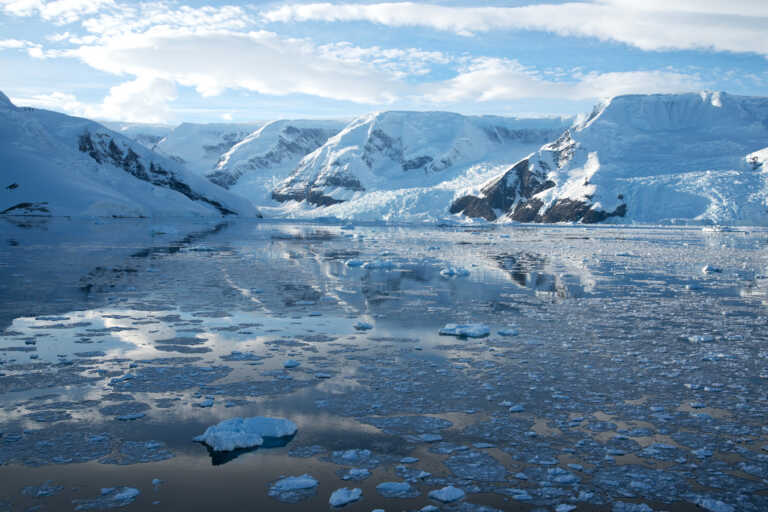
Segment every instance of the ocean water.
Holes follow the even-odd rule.
[[[0,510],[62,510],[125,507],[129,510],[326,510],[331,492],[342,487],[362,489],[362,497],[344,510],[418,510],[430,504],[444,510],[649,510],[767,510],[768,498],[768,230],[703,230],[699,227],[591,226],[438,227],[184,221],[0,219],[0,476]],[[255,416],[289,419],[299,428],[292,438],[268,439],[257,449],[218,453],[192,439],[222,420]],[[291,492],[269,492],[280,478],[305,474],[317,479],[317,487]],[[464,490],[465,498],[447,505],[429,497],[429,492],[451,485]],[[464,337],[439,334],[447,324],[469,325],[486,337]],[[397,497],[378,484],[407,481]]]

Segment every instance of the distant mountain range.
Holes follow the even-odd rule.
[[[375,112],[350,121],[286,120],[248,124],[185,124],[175,127],[108,122],[115,132],[93,122],[45,111],[15,107],[3,96],[0,102],[0,151],[3,180],[8,181],[0,197],[0,212],[20,214],[85,215],[229,215],[301,218],[334,217],[347,220],[397,222],[558,222],[768,224],[768,98],[735,96],[722,93],[618,96],[599,105],[584,119],[469,116],[443,112]],[[36,187],[26,183],[27,196],[21,197],[23,177],[46,176]],[[59,179],[65,186],[50,187]]]

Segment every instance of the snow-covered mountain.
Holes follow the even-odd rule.
[[[154,150],[160,141],[166,137],[173,131],[174,127],[170,125],[142,123],[116,122],[103,122],[102,124],[106,127],[138,142],[150,149]]]
[[[0,184],[0,214],[19,215],[92,216],[195,216],[228,215],[259,216],[250,203],[187,171],[182,166],[95,122],[54,112],[16,106],[0,92]]]
[[[386,191],[404,191],[434,187],[457,178],[476,165],[490,166],[512,162],[560,134],[572,122],[567,119],[521,119],[490,116],[466,116],[443,112],[380,112],[357,118],[318,149],[304,158],[291,176],[277,186],[271,196],[278,201],[307,201],[316,206],[328,206],[347,202],[356,204],[362,212],[371,212],[367,199],[371,193]]]
[[[328,139],[340,131],[346,123],[339,121],[305,120],[280,120],[268,123],[242,140],[221,156],[214,170],[208,174],[208,178],[215,183],[247,198],[256,204],[265,204],[270,202],[270,196],[274,187],[294,170],[303,157],[325,144]]]
[[[215,168],[221,157],[237,144],[264,125],[263,121],[249,124],[219,123],[202,124],[190,123],[182,123],[165,136],[153,149],[178,161],[185,164],[189,170],[202,175],[209,173]]]
[[[768,225],[768,176],[764,165],[768,140],[768,98],[734,96],[721,93],[672,95],[633,95],[617,97],[597,107],[587,119],[555,140],[451,204],[450,212],[490,220],[532,222],[578,221],[586,223],[605,221],[658,223],[682,221]]]

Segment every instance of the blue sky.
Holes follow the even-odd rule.
[[[378,109],[450,110],[464,113],[509,115],[574,114],[589,111],[595,102],[617,94],[722,90],[734,94],[765,95],[768,90],[768,3],[764,0],[554,0],[374,2],[241,2],[82,0],[0,0],[0,88],[18,104],[48,108],[99,119],[166,123],[250,121],[288,117],[350,117]]]

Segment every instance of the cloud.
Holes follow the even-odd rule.
[[[0,39],[0,49],[18,49],[27,48],[35,45],[29,41],[14,39]]]
[[[214,31],[155,27],[141,34],[129,34],[108,38],[95,45],[83,46],[71,52],[93,68],[113,74],[126,74],[138,77],[151,76],[193,87],[204,96],[216,95],[227,89],[243,89],[271,95],[304,94],[327,98],[365,103],[387,103],[397,96],[400,83],[386,72],[377,69],[375,64],[358,60],[357,65],[350,66],[348,59],[341,58],[304,40],[278,37],[275,33],[261,31],[244,33],[220,30]]]
[[[18,16],[31,16],[38,15],[47,21],[52,21],[58,24],[66,24],[74,22],[86,15],[94,14],[107,7],[114,6],[114,0],[56,0],[52,1],[38,0],[0,0],[0,7],[7,14]]]
[[[701,89],[703,84],[697,77],[672,71],[642,71],[599,73],[574,73],[565,80],[552,80],[536,70],[524,66],[515,60],[491,58],[480,58],[474,60],[453,78],[438,84],[431,84],[424,96],[426,100],[436,103],[453,103],[471,101],[505,101],[535,98],[582,100],[602,98],[631,93],[675,93]]]
[[[176,99],[176,87],[174,83],[162,79],[140,78],[111,88],[109,93],[100,104],[90,104],[79,101],[75,95],[61,92],[56,92],[13,99],[15,104],[63,112],[77,116],[107,120],[118,120],[132,122],[161,123],[169,121],[173,116],[169,103]]]
[[[736,0],[725,2],[718,0],[681,0],[677,2],[658,0],[602,0],[595,2],[575,2],[560,4],[539,4],[516,7],[451,7],[432,4],[401,2],[362,4],[344,4],[318,3],[282,6],[262,13],[263,18],[269,22],[314,21],[338,22],[349,21],[365,21],[395,27],[424,27],[469,36],[475,33],[496,30],[532,30],[549,32],[564,36],[593,37],[606,41],[621,42],[646,50],[685,49],[711,49],[719,51],[748,52],[768,55],[768,39],[765,35],[765,28],[768,24],[768,3],[763,0]]]

